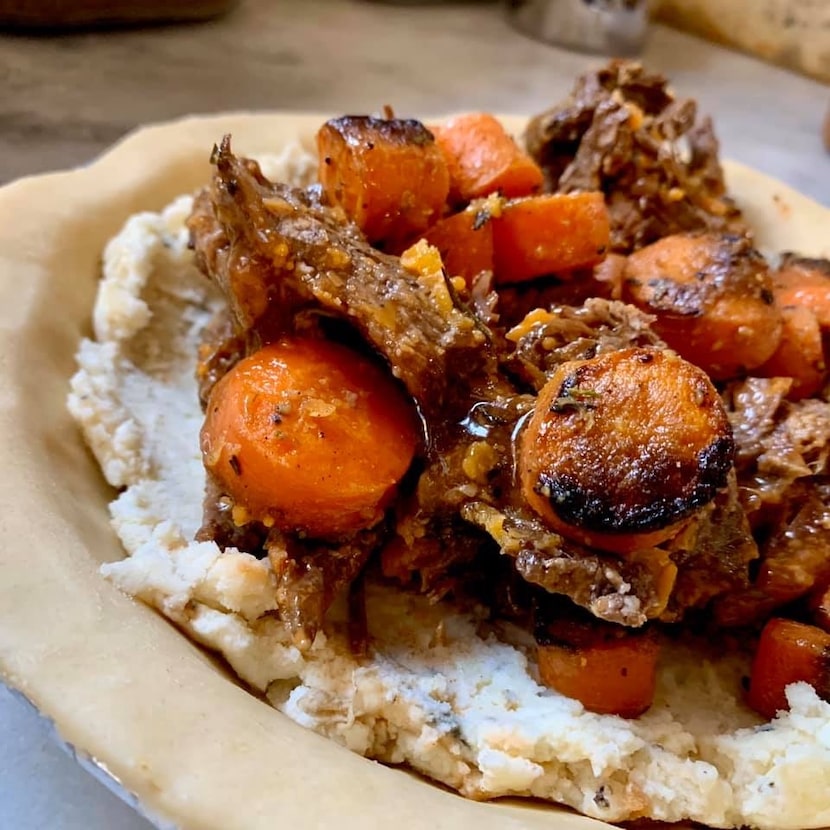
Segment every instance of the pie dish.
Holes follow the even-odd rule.
[[[78,341],[88,333],[103,246],[129,215],[142,210],[159,210],[176,196],[199,187],[209,177],[208,151],[223,133],[231,132],[241,154],[272,153],[293,139],[309,143],[323,115],[231,115],[187,120],[138,131],[85,169],[20,181],[0,190],[0,270],[3,394],[0,410],[0,439],[9,463],[0,481],[5,504],[0,559],[0,678],[30,699],[55,725],[62,738],[103,768],[160,821],[184,828],[270,828],[278,819],[302,828],[336,822],[344,828],[370,826],[392,817],[406,828],[453,826],[475,821],[483,827],[573,827],[606,826],[555,808],[509,803],[480,804],[462,799],[402,771],[379,766],[297,726],[241,687],[223,667],[150,609],[122,595],[99,574],[99,565],[123,555],[106,516],[111,495],[64,405]],[[756,231],[762,250],[790,249],[814,256],[830,255],[824,233],[830,213],[818,204],[741,165],[726,164],[730,187]],[[521,119],[503,119],[510,131],[521,132]]]

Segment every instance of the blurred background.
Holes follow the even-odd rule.
[[[647,10],[643,0],[474,0],[463,2],[381,2],[377,0],[11,0],[0,0],[0,185],[21,176],[83,164],[141,124],[228,110],[305,110],[331,114],[376,112],[389,103],[399,115],[425,118],[462,109],[531,115],[565,98],[579,73],[598,66],[618,50],[637,53],[647,66],[668,75],[677,94],[698,98],[701,110],[713,116],[724,154],[779,178],[830,207],[830,160],[821,137],[830,94],[830,1],[809,0],[654,0]],[[67,830],[141,830],[150,826],[108,792],[60,750],[49,728],[25,703],[0,687],[0,828]]]

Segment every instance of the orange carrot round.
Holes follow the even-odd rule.
[[[830,699],[830,634],[814,626],[782,618],[773,618],[767,622],[762,632],[752,665],[750,685],[747,697],[747,703],[764,717],[771,718],[779,711],[788,709],[785,690],[789,684],[801,681],[809,682],[823,699]]]
[[[733,439],[727,417],[717,392],[703,371],[665,349],[631,348],[601,355],[589,360],[567,362],[558,367],[540,393],[532,416],[522,433],[519,452],[519,473],[525,501],[556,531],[583,544],[623,554],[654,546],[675,535],[684,520],[710,501],[725,483],[732,463]]]
[[[690,233],[668,236],[630,255],[626,262],[622,299],[657,317],[652,328],[673,348],[685,358],[704,369],[715,379],[729,379],[761,365],[773,355],[780,339],[782,326],[780,310],[774,301],[772,279],[766,262],[746,238],[728,234],[706,233]]]
[[[204,465],[233,502],[235,521],[255,520],[287,530],[299,530],[313,536],[331,536],[349,533],[376,523],[414,455],[419,438],[412,407],[392,380],[368,359],[340,345],[320,339],[286,338],[264,347],[238,363],[213,387],[201,436]]]

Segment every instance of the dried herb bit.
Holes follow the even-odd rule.
[[[565,394],[558,397],[554,400],[550,407],[551,412],[560,413],[569,410],[578,410],[595,409],[601,394],[595,390],[591,389],[584,389],[575,387],[568,390]]]
[[[473,230],[479,230],[485,226],[490,221],[492,217],[488,209],[486,207],[478,210],[475,215],[473,223]]]
[[[233,471],[237,476],[241,476],[241,466],[238,457],[235,455],[231,455],[228,462],[230,466]]]
[[[597,806],[602,809],[608,809],[610,805],[606,796],[606,788],[603,784],[596,792],[594,797],[594,801]]]
[[[454,284],[446,269],[442,267],[442,276],[449,295],[455,309],[471,318],[476,328],[484,334],[488,341],[492,341],[493,336],[492,332],[481,317],[477,313],[472,305],[464,302],[456,289]]]

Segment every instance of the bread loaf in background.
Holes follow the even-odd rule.
[[[830,0],[709,0],[652,0],[654,17],[658,20],[718,42],[734,47],[826,82],[830,80]]]

